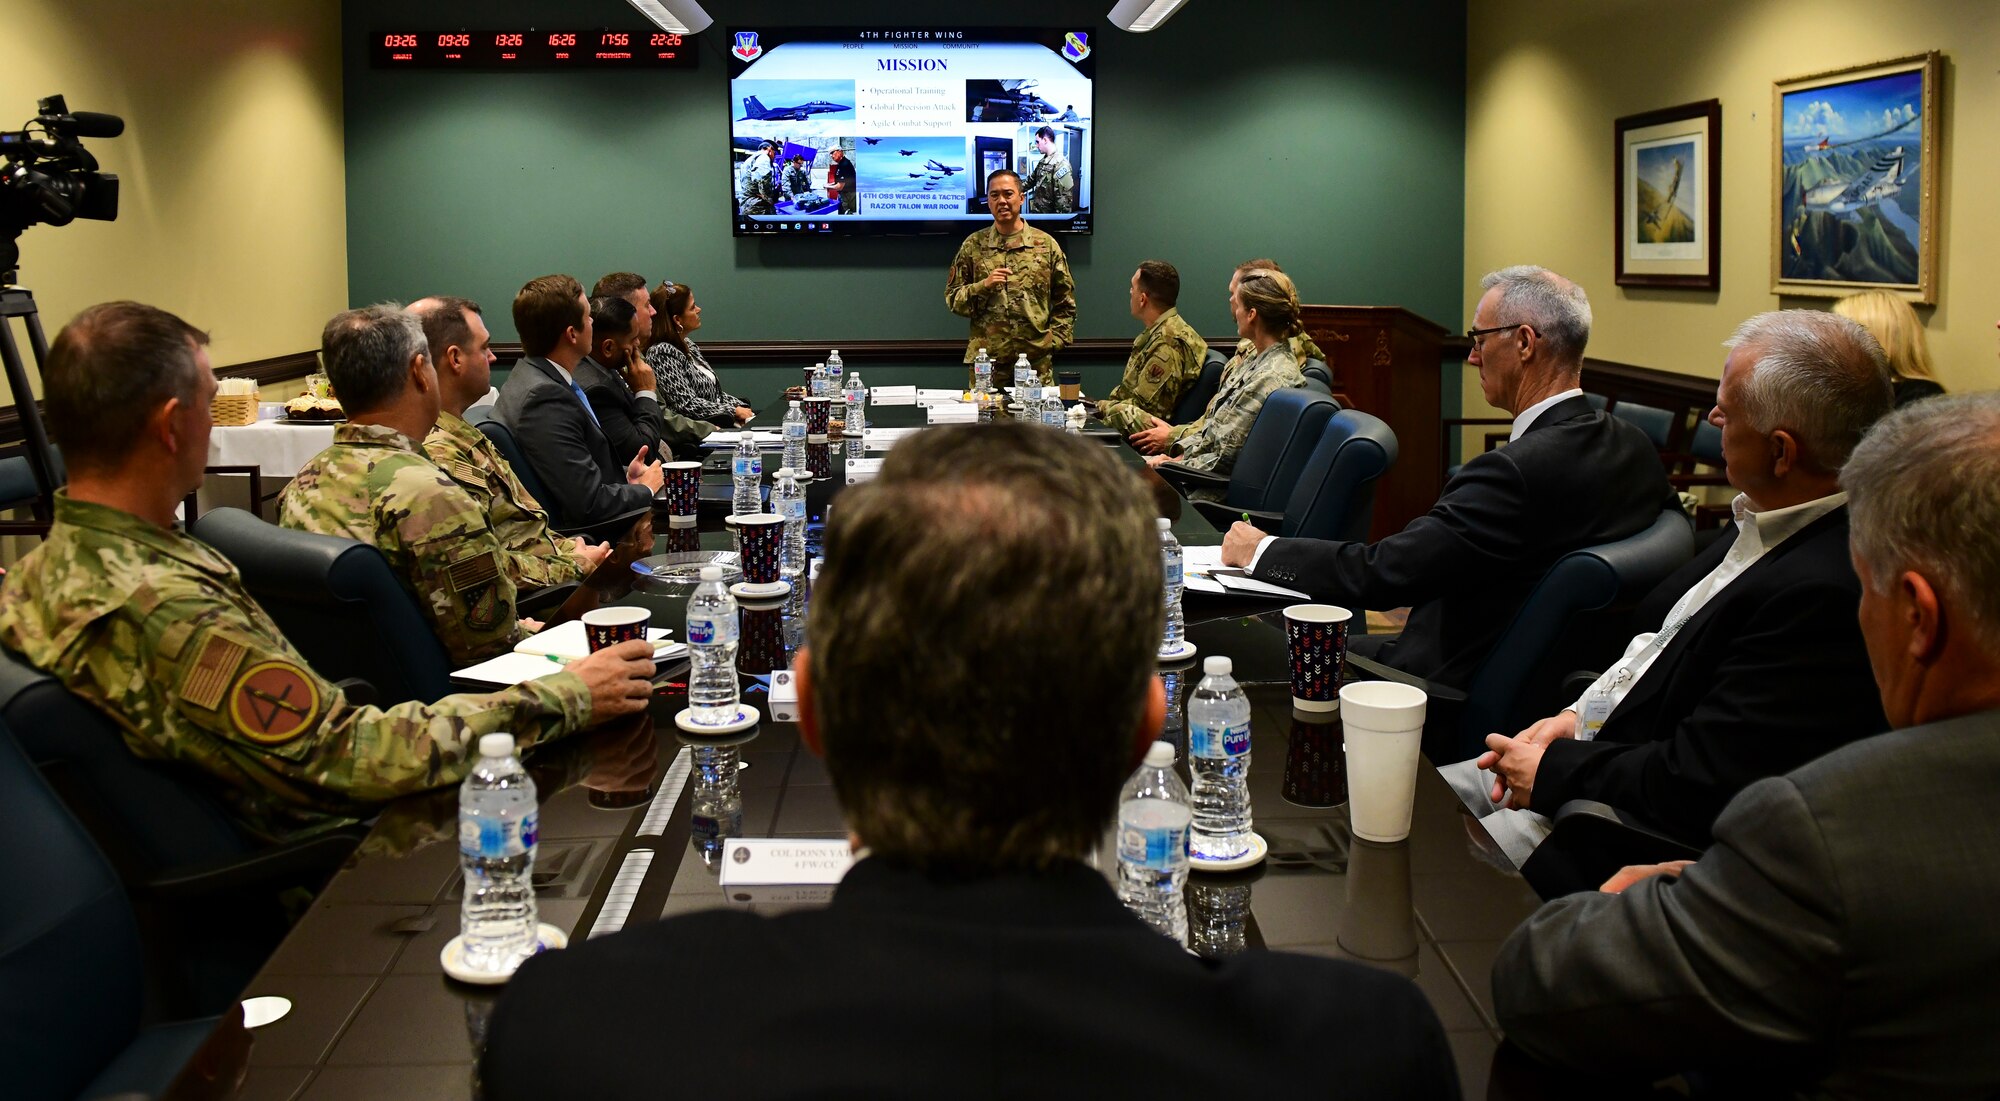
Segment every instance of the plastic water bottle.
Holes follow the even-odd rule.
[[[1185,947],[1188,937],[1187,915],[1183,895],[1189,868],[1187,847],[1192,814],[1188,791],[1174,771],[1175,750],[1167,742],[1153,742],[1140,766],[1122,789],[1117,825],[1118,891],[1123,903],[1156,929]]]
[[[789,407],[782,421],[783,465],[797,472],[805,469],[807,434],[806,423],[800,401],[789,401]]]
[[[863,459],[865,452],[865,440],[867,390],[858,371],[848,376],[843,393],[845,422],[844,435],[847,446],[847,460]]]
[[[535,785],[516,757],[513,734],[493,733],[479,738],[479,759],[460,786],[459,837],[464,886],[462,906],[462,940],[467,967],[491,974],[511,974],[523,960],[539,951],[538,920],[532,877],[537,840],[538,807]]]
[[[830,350],[829,357],[825,364],[827,378],[825,393],[830,397],[844,393],[843,377],[844,363],[837,348]]]
[[[1194,882],[1187,891],[1189,946],[1194,953],[1205,958],[1218,959],[1241,954],[1247,950],[1246,928],[1252,894],[1252,885],[1244,884]]]
[[[979,348],[973,364],[974,378],[973,393],[977,395],[991,393],[992,387],[993,363],[985,348]]]
[[[1243,856],[1250,848],[1251,802],[1245,778],[1251,763],[1250,702],[1231,674],[1233,666],[1230,657],[1210,655],[1204,663],[1205,674],[1188,701],[1189,753],[1194,814],[1189,849],[1195,860],[1227,860]]]
[[[806,550],[805,533],[807,509],[805,495],[796,478],[796,470],[788,465],[777,470],[777,482],[772,493],[772,510],[785,519],[780,558],[780,574],[785,577],[795,577],[804,572],[806,565]]]
[[[743,431],[734,451],[732,467],[734,486],[732,515],[756,514],[762,511],[761,503],[762,459],[752,432]]]
[[[1164,577],[1165,625],[1159,653],[1165,655],[1177,650],[1183,641],[1184,634],[1183,597],[1183,548],[1171,530],[1172,522],[1163,516],[1157,520],[1162,552]]]
[[[743,807],[738,778],[739,751],[736,747],[693,745],[691,754],[694,782],[691,800],[691,844],[707,865],[713,866],[720,857],[725,839],[743,835]]]
[[[688,602],[685,637],[691,653],[688,693],[690,721],[698,725],[723,726],[736,718],[739,703],[736,658],[740,630],[737,603],[722,582],[722,569],[718,566],[704,566],[700,572],[700,584]]]
[[[809,396],[822,397],[827,395],[827,364],[817,362],[814,366],[813,376],[809,388]]]
[[[1061,399],[1059,386],[1047,385],[1042,388],[1042,407],[1040,411],[1040,420],[1044,426],[1059,431],[1064,429],[1067,421],[1065,407]]]
[[[1028,395],[1031,387],[1038,395],[1040,382],[1038,373],[1031,367],[1025,353],[1017,355],[1017,360],[1013,368],[1013,380],[1016,390],[1016,398],[1022,405],[1025,413],[1032,417],[1034,413],[1034,407],[1028,405]]]

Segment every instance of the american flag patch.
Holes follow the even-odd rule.
[[[449,474],[454,480],[463,484],[484,488],[486,481],[484,472],[477,466],[467,461],[456,459],[449,462]]]
[[[205,710],[217,710],[229,685],[247,652],[247,647],[218,633],[210,633],[199,654],[183,677],[179,693],[182,700]]]
[[[450,565],[448,573],[454,591],[463,593],[492,581],[498,576],[499,570],[495,555],[486,554]]]

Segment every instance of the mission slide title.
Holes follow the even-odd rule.
[[[877,60],[878,71],[947,71],[947,62],[942,59],[925,59],[886,58]]]

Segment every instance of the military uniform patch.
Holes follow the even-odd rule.
[[[498,595],[499,569],[495,556],[488,554],[456,563],[449,568],[448,575],[454,591],[464,603],[466,625],[476,631],[490,630],[499,624],[503,607]]]
[[[259,745],[280,746],[295,740],[314,728],[318,719],[321,700],[314,680],[297,665],[284,660],[267,660],[251,666],[235,683],[230,692],[228,716],[232,728],[243,737]]]
[[[218,708],[248,649],[245,645],[218,633],[210,633],[195,660],[185,666],[177,692],[179,699],[203,710],[213,711]]]
[[[484,490],[487,486],[484,472],[477,466],[463,459],[453,459],[447,466],[447,471],[452,479],[464,486]]]
[[[1147,381],[1158,382],[1164,378],[1167,372],[1167,368],[1162,362],[1155,360],[1148,365],[1144,371]]]

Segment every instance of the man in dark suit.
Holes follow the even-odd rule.
[[[1254,578],[1305,590],[1315,598],[1360,610],[1414,606],[1404,631],[1396,638],[1357,637],[1352,648],[1411,674],[1463,688],[1540,577],[1568,551],[1628,537],[1650,526],[1674,499],[1658,454],[1639,430],[1590,407],[1578,384],[1592,317],[1582,288],[1545,269],[1522,266],[1489,273],[1474,317],[1469,362],[1477,368],[1487,401],[1516,415],[1508,446],[1473,457],[1447,485],[1433,509],[1398,533],[1374,544],[1272,538],[1246,522],[1234,524],[1224,539],[1223,563],[1248,568]]]
[[[643,347],[642,321],[630,299],[622,296],[601,296],[591,299],[593,352],[579,362],[574,374],[614,454],[637,453],[641,447],[661,457],[700,458],[700,441],[716,428],[710,422],[693,420],[662,406],[657,397],[654,371],[634,349]]]
[[[812,644],[796,660],[801,738],[823,756],[858,855],[828,908],[770,917],[727,909],[672,917],[530,960],[512,980],[491,1021],[480,1077],[490,1098],[655,1098],[666,1080],[684,1096],[1118,1096],[1143,1088],[1176,1096],[1308,1096],[1334,1082],[1356,1097],[1457,1098],[1455,1070],[1436,1017],[1403,977],[1340,961],[1259,951],[1217,962],[1198,959],[1127,911],[1102,873],[1083,862],[1107,833],[1127,774],[1161,729],[1167,704],[1152,658],[1163,619],[1154,510],[1141,484],[1104,449],[1021,423],[937,428],[901,443],[872,482],[846,490],[831,513],[812,615]],[[657,1041],[693,1008],[744,1039],[661,1069]],[[1028,695],[988,675],[988,655],[1032,649],[1065,673]],[[924,654],[925,676],[908,676],[913,645]],[[1087,614],[1072,614],[1085,577]]]
[[[1929,399],[1889,415],[1862,441],[1840,476],[1849,498],[1853,563],[1862,580],[1858,620],[1891,732],[1851,744],[1781,777],[1762,779],[1733,798],[1714,827],[1715,843],[1697,861],[1624,869],[1597,893],[1569,895],[1545,905],[1505,942],[1492,974],[1496,1009],[1510,1042],[1566,1067],[1646,1078],[1693,1069],[1731,1096],[1990,1098],[2000,1091],[2000,985],[1992,982],[2000,951],[2000,827],[1991,807],[2000,783],[2000,552],[1989,534],[2000,527],[2000,394]]]
[[[1573,706],[1511,737],[1493,733],[1481,758],[1442,769],[1517,864],[1548,831],[1546,815],[1573,798],[1607,803],[1641,823],[1698,849],[1729,799],[1757,779],[1781,774],[1842,745],[1887,730],[1852,611],[1861,589],[1848,558],[1848,515],[1839,472],[1867,429],[1891,409],[1890,377],[1880,347],[1861,327],[1833,313],[1797,310],[1762,314],[1745,322],[1733,338],[1709,421],[1721,430],[1726,475],[1736,489],[1734,529],[1666,580],[1639,608],[1642,631]]]
[[[548,275],[528,282],[513,303],[513,317],[525,353],[502,386],[493,412],[515,434],[524,457],[552,498],[544,503],[558,527],[572,528],[598,523],[648,506],[663,482],[659,461],[647,462],[650,452],[642,449],[627,457],[616,457],[573,373],[591,346],[590,313],[580,284],[568,275]]]

